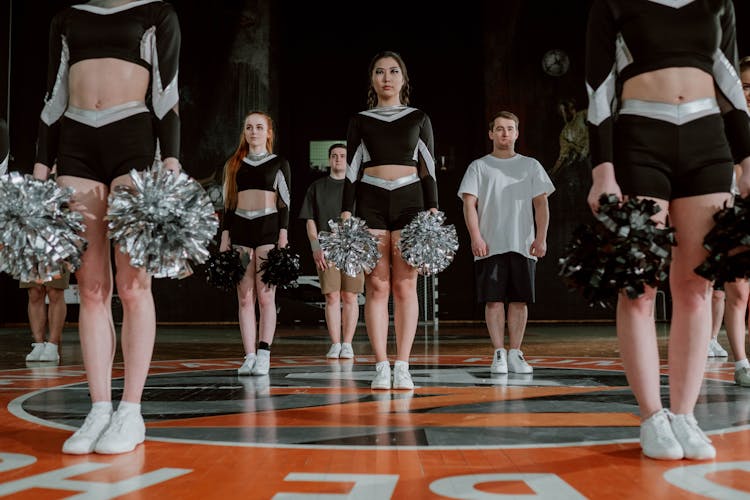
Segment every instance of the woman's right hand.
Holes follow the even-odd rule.
[[[231,246],[231,243],[228,231],[223,231],[221,237],[220,247],[219,250],[220,252],[224,252],[229,250]]]
[[[33,177],[40,180],[44,181],[48,179],[51,169],[47,166],[43,164],[39,163],[35,163],[33,170]]]
[[[592,185],[587,198],[587,202],[593,213],[596,214],[600,208],[599,204],[599,200],[602,194],[613,194],[617,196],[618,200],[622,201],[622,195],[621,190],[616,181],[613,164],[609,162],[598,164],[592,171]]]
[[[341,220],[345,220],[351,218],[352,214],[352,213],[348,211],[343,211],[345,212],[341,212],[340,217]]]

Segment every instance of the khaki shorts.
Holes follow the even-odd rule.
[[[324,271],[318,270],[318,274],[322,293],[327,294],[341,291],[353,293],[362,293],[364,289],[364,274],[360,273],[353,278],[331,265]]]
[[[19,288],[26,289],[41,286],[63,290],[67,289],[69,286],[70,272],[66,272],[60,277],[47,282],[42,283],[24,282],[19,282]]]

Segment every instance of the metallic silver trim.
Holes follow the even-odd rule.
[[[416,110],[416,108],[405,106],[401,110],[397,110],[395,113],[391,110],[396,110],[398,106],[393,107],[375,108],[369,110],[361,111],[360,114],[386,122],[393,122],[403,117]],[[384,112],[378,112],[378,108],[384,110]]]
[[[402,177],[392,180],[388,180],[364,174],[360,182],[371,185],[390,191],[421,181],[417,173]]]
[[[62,41],[62,46],[58,71],[52,91],[45,99],[45,104],[41,113],[41,120],[49,126],[58,121],[67,108],[69,95],[68,83],[69,61],[69,48],[65,36],[61,35]]]
[[[741,81],[734,66],[720,49],[716,49],[713,59],[713,74],[716,84],[729,103],[736,109],[748,111]]]
[[[616,69],[616,65],[613,65],[612,69],[606,78],[595,91],[587,82],[586,85],[589,97],[589,104],[587,118],[589,122],[596,126],[600,125],[604,120],[612,116],[613,104],[615,97]]]
[[[263,159],[256,161],[251,159],[247,157],[243,158],[243,162],[251,166],[256,167],[260,165],[269,161],[277,156],[278,155],[276,155],[272,153],[263,158]]]
[[[250,220],[256,219],[270,214],[277,213],[276,207],[268,207],[264,208],[255,210],[235,209],[235,214],[240,217]]]
[[[99,110],[82,109],[71,106],[64,113],[66,117],[91,127],[98,128],[140,113],[148,113],[149,110],[143,101],[130,101],[110,108]]]
[[[417,158],[417,151],[422,154],[425,161],[426,166],[430,176],[436,180],[435,168],[435,164],[434,159],[431,154],[425,143],[420,139],[415,150],[415,161]]]
[[[352,183],[357,182],[358,174],[362,164],[363,164],[363,155],[366,150],[364,143],[360,143],[355,152],[352,160],[351,164],[347,165],[346,172],[346,178]]]
[[[648,0],[654,3],[666,6],[671,7],[678,9],[693,2],[695,0]]]
[[[720,110],[715,98],[704,98],[679,104],[673,104],[633,99],[628,99],[623,101],[619,114],[642,116],[672,123],[676,125],[681,125],[712,114],[720,114]]]
[[[156,27],[152,26],[145,31],[141,39],[140,46],[141,58],[148,63],[150,63],[152,68],[152,88],[151,99],[155,115],[161,120],[168,112],[176,106],[179,100],[178,85],[178,75],[179,71],[176,71],[172,80],[164,87],[159,69],[158,52],[156,46]]]
[[[278,190],[280,196],[286,207],[290,207],[290,194],[289,189],[284,176],[281,170],[279,170],[276,175],[273,188]]]
[[[123,5],[109,8],[105,7],[95,6],[87,4],[81,4],[73,5],[70,7],[80,10],[86,11],[97,14],[106,15],[116,13],[143,5],[162,0],[135,0],[137,1],[132,1]]]
[[[615,53],[616,67],[618,72],[622,72],[624,68],[633,63],[633,59],[632,54],[627,46],[627,45],[622,34],[618,33],[615,41],[616,49]]]

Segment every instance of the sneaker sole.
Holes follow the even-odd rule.
[[[126,449],[103,449],[95,448],[94,452],[98,454],[109,455],[128,453],[133,451],[141,444],[145,442],[145,438],[136,443],[134,446]]]

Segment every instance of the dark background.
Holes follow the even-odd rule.
[[[307,186],[319,175],[308,167],[309,140],[344,139],[349,116],[366,107],[367,67],[372,55],[382,50],[395,50],[404,57],[412,85],[412,105],[428,112],[435,131],[436,157],[445,156],[444,169],[437,172],[441,208],[459,231],[461,249],[450,267],[439,276],[439,316],[441,321],[483,320],[483,311],[474,301],[472,256],[456,191],[468,163],[491,150],[485,129],[490,113],[505,108],[521,117],[518,152],[536,158],[549,170],[560,152],[558,138],[563,122],[556,109],[560,98],[575,98],[579,109],[587,106],[583,72],[586,22],[590,0],[545,1],[541,0],[472,0],[441,5],[431,1],[403,1],[388,10],[375,4],[347,1],[302,2],[290,0],[172,0],[180,19],[183,40],[180,67],[182,161],[186,171],[206,185],[217,179],[224,162],[237,145],[243,117],[251,108],[269,111],[276,120],[277,151],[292,164],[292,217],[290,240],[303,256],[304,274],[314,274],[303,223],[295,218]],[[0,23],[10,27],[10,36],[0,42],[0,111],[9,120],[11,138],[11,169],[31,172],[37,125],[44,95],[49,21],[58,10],[75,2],[13,0],[1,6]],[[551,220],[548,241],[549,253],[537,266],[537,303],[530,307],[529,320],[584,321],[613,318],[613,311],[589,308],[577,294],[569,292],[557,276],[557,263],[575,225],[591,220],[585,202],[589,172],[578,168],[553,178],[558,190],[550,197]],[[209,287],[200,271],[185,280],[153,280],[159,322],[236,322],[236,297]],[[0,275],[0,324],[26,322],[26,295],[9,276]],[[550,49],[564,50],[570,58],[569,71],[560,77],[549,76],[542,70],[542,56]],[[750,54],[750,6],[735,0],[740,55]],[[294,302],[296,292],[282,292],[279,300]],[[68,319],[75,320],[76,310],[71,306]]]

